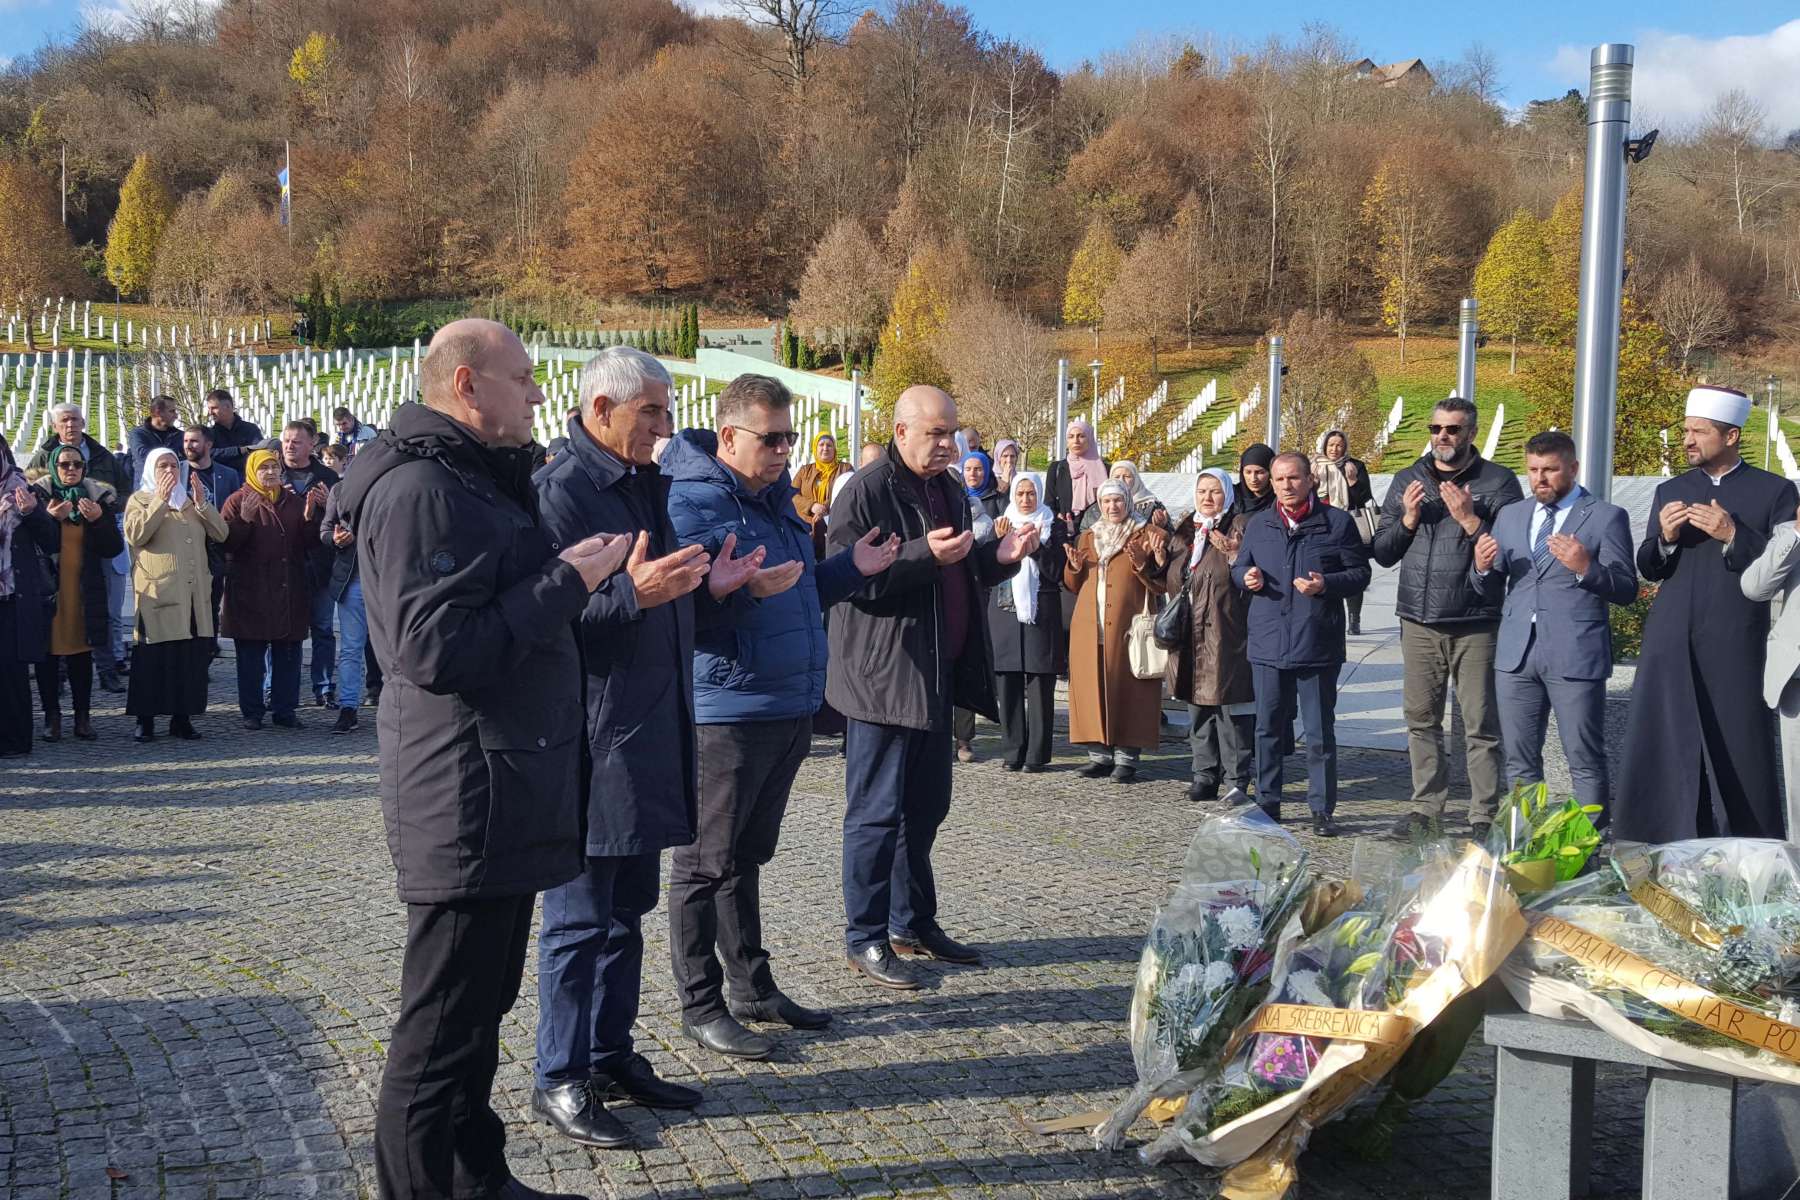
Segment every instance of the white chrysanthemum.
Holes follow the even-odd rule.
[[[1783,997],[1780,1002],[1778,1019],[1785,1024],[1800,1024],[1800,1003],[1794,999]]]
[[[1235,973],[1229,962],[1215,961],[1206,965],[1204,973],[1204,988],[1209,993],[1216,992],[1226,987],[1233,980]]]
[[[1187,964],[1182,967],[1175,979],[1175,986],[1180,989],[1187,990],[1199,989],[1205,985],[1206,973],[1206,968],[1199,964]]]
[[[1287,991],[1300,1002],[1325,1007],[1332,1007],[1332,1001],[1319,984],[1319,974],[1315,969],[1292,972],[1287,978]]]
[[[1217,923],[1232,947],[1240,950],[1253,948],[1261,943],[1261,924],[1256,912],[1244,904],[1225,909],[1217,915]]]

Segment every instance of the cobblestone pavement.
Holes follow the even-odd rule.
[[[237,730],[227,661],[214,666],[214,712],[197,722],[207,740],[135,746],[116,706],[99,715],[100,743],[66,741],[0,767],[0,1193],[18,1198],[373,1196],[370,1135],[384,1043],[396,1005],[403,925],[377,810],[373,728],[336,738],[317,709],[302,732]],[[707,1101],[696,1113],[621,1112],[647,1148],[637,1152],[592,1152],[558,1139],[527,1114],[536,1008],[533,984],[505,1023],[497,1093],[515,1173],[539,1186],[616,1197],[969,1197],[1210,1196],[1210,1177],[1192,1162],[1147,1168],[1132,1154],[1097,1153],[1083,1136],[1035,1136],[1020,1121],[1112,1105],[1134,1078],[1122,1027],[1141,936],[1181,859],[1197,813],[1185,799],[1183,747],[1167,742],[1131,788],[1079,780],[1066,742],[1051,773],[1021,778],[985,761],[955,769],[955,806],[936,849],[947,930],[984,948],[987,968],[939,970],[929,991],[894,995],[857,982],[840,959],[839,829],[843,770],[833,744],[819,740],[798,781],[779,856],[763,878],[778,978],[799,999],[832,1007],[838,1022],[822,1034],[783,1033],[777,1059],[745,1065],[706,1054],[680,1036],[661,911],[653,917],[639,1044],[662,1074],[702,1087]],[[1385,1163],[1363,1162],[1343,1125],[1325,1128],[1302,1161],[1302,1197],[1474,1197],[1487,1195],[1492,1053],[1475,1045],[1446,1084],[1416,1108],[1404,1150]],[[1641,1075],[1603,1072],[1594,1193],[1635,1195]],[[1405,758],[1387,751],[1345,751],[1341,816],[1352,834],[1378,833],[1407,791]],[[1316,846],[1326,861],[1346,862],[1350,840]],[[996,731],[984,725],[978,749],[993,754]]]

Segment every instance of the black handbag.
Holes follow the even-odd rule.
[[[1188,568],[1184,566],[1179,591],[1162,610],[1157,617],[1154,625],[1153,638],[1157,645],[1168,651],[1179,651],[1187,647],[1191,629],[1191,602],[1188,587]]]

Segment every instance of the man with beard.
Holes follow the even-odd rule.
[[[1763,675],[1770,604],[1745,596],[1741,576],[1762,554],[1775,527],[1796,519],[1795,484],[1743,462],[1738,452],[1751,400],[1733,389],[1704,385],[1689,392],[1683,429],[1685,459],[1693,469],[1658,486],[1637,558],[1638,571],[1661,586],[1647,618],[1613,819],[1620,840],[1659,842],[1708,836],[1782,837],[1782,803],[1776,786],[1774,721],[1754,684]]]
[[[1472,837],[1481,842],[1492,824],[1503,785],[1503,762],[1494,677],[1494,662],[1501,602],[1470,585],[1474,547],[1501,508],[1523,496],[1514,473],[1484,459],[1472,446],[1479,421],[1474,403],[1453,395],[1436,405],[1428,426],[1431,442],[1428,454],[1393,477],[1371,548],[1372,557],[1383,566],[1401,565],[1396,606],[1402,629],[1403,695],[1413,782],[1413,809],[1393,826],[1392,836],[1408,839],[1438,823],[1448,798],[1449,769],[1442,729],[1446,685],[1453,682],[1464,719]]]

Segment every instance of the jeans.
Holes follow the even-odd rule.
[[[1286,669],[1252,663],[1257,708],[1255,733],[1258,805],[1273,818],[1279,815],[1283,784],[1283,740],[1291,735],[1293,715],[1297,707],[1305,725],[1308,766],[1307,800],[1314,816],[1329,816],[1334,812],[1337,796],[1337,751],[1335,739],[1335,703],[1340,666]]]
[[[110,663],[97,658],[102,668],[115,669],[126,657],[132,636],[134,621],[134,598],[129,569],[124,572],[114,571],[110,562],[103,565],[103,575],[106,582],[109,620],[109,645]]]
[[[584,875],[544,893],[538,978],[540,1009],[536,1042],[536,1080],[540,1089],[584,1081],[595,1073],[612,1071],[632,1050],[632,1027],[639,1012],[643,959],[642,916],[654,908],[659,891],[659,852],[629,856],[587,858]]]
[[[363,693],[365,658],[368,635],[366,616],[359,579],[352,579],[337,606],[338,635],[336,671],[337,683],[337,703],[340,707],[355,708],[360,705]]]
[[[1445,752],[1442,724],[1447,686],[1453,682],[1465,729],[1465,750],[1470,788],[1469,821],[1490,822],[1496,813],[1502,785],[1503,756],[1494,677],[1497,622],[1434,627],[1402,619],[1403,695],[1413,787],[1413,811],[1432,820],[1441,816],[1448,799],[1449,764]]]
[[[386,1200],[437,1200],[494,1194],[511,1177],[504,1157],[505,1127],[489,1101],[499,1059],[499,1025],[519,995],[535,896],[527,895],[409,906],[399,1014],[392,1032],[378,1098],[374,1141],[378,1195]]]
[[[320,586],[311,596],[310,628],[311,642],[310,679],[315,696],[332,686],[336,656],[336,646],[333,628],[335,602],[328,582]]]
[[[846,791],[842,877],[846,911],[846,945],[851,954],[889,940],[891,934],[936,933],[937,893],[929,854],[938,831],[950,808],[952,759],[949,730],[929,731],[850,720],[846,732]]]
[[[265,669],[269,672],[271,705],[276,716],[293,717],[299,702],[299,681],[302,644],[298,641],[272,642],[239,638],[234,641],[236,657],[240,712],[244,718],[260,720],[265,713],[264,690]]]
[[[671,862],[669,936],[674,980],[684,1019],[695,1027],[728,1015],[722,990],[728,982],[732,996],[747,1000],[770,1000],[777,992],[763,941],[759,899],[760,870],[773,858],[794,778],[810,747],[811,717],[797,719],[698,725],[699,799],[696,841],[674,849]]]

